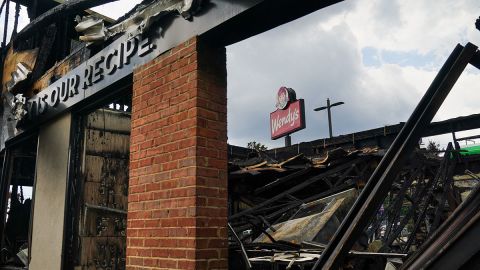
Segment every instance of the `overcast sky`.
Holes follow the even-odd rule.
[[[245,146],[250,141],[260,142],[270,147],[283,146],[283,138],[275,141],[270,140],[269,113],[275,110],[275,95],[280,86],[295,88],[298,97],[305,99],[307,128],[291,136],[294,143],[328,137],[327,112],[313,112],[314,108],[325,105],[327,97],[333,102],[342,101],[346,104],[332,109],[334,135],[350,133],[406,121],[438,71],[457,43],[464,44],[469,41],[480,46],[480,32],[475,29],[475,21],[480,15],[480,0],[351,0],[346,1],[324,9],[285,25],[233,45],[227,48],[228,88],[228,135],[230,144]],[[441,120],[480,112],[479,107],[480,94],[476,88],[480,85],[480,72],[469,67],[462,76],[435,118]],[[115,18],[130,10],[138,1],[121,0],[95,9],[96,11]],[[450,136],[436,138],[444,147]],[[480,130],[472,133],[480,135]],[[22,20],[21,25],[29,21]]]

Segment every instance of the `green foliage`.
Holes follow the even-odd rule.
[[[260,143],[258,143],[254,141],[247,143],[247,148],[252,149],[259,151],[266,151],[268,148],[264,145]]]
[[[435,152],[439,152],[440,150],[440,144],[436,143],[435,141],[429,140],[427,147],[426,146],[427,151]]]

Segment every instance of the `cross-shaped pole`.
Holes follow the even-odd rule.
[[[329,133],[330,138],[334,137],[333,136],[332,129],[331,110],[331,107],[338,106],[344,104],[344,102],[338,102],[331,104],[329,98],[327,98],[327,106],[325,106],[314,109],[314,111],[319,111],[327,109],[328,115]]]

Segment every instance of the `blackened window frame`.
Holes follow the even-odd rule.
[[[38,129],[31,129],[33,130],[26,131],[11,139],[6,141],[4,150],[0,153],[1,159],[0,182],[0,249],[1,247],[0,255],[2,258],[0,261],[0,267],[6,266],[10,265],[1,261],[4,258],[2,253],[5,247],[6,228],[8,209],[9,191],[11,184],[13,170],[14,154],[15,149],[30,141],[35,141],[36,148],[35,151],[35,159],[38,152]],[[27,240],[28,246],[28,262],[30,262],[31,257],[32,235],[35,199],[35,188],[37,180],[36,171],[36,167],[37,161],[35,160],[35,170],[33,177],[32,194],[30,209],[30,215],[29,219]]]

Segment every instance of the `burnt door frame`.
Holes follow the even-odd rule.
[[[84,137],[83,131],[85,119],[87,115],[95,110],[105,106],[123,96],[127,96],[132,94],[133,76],[128,76],[124,79],[111,85],[107,88],[101,91],[101,95],[97,95],[84,101],[76,106],[72,112],[72,126],[71,131],[70,154],[67,189],[64,228],[62,265],[62,269],[69,270],[73,270],[78,257],[79,247],[77,239],[78,233],[79,212],[82,208],[83,191],[84,187],[81,171],[81,166],[83,166],[82,157]]]

